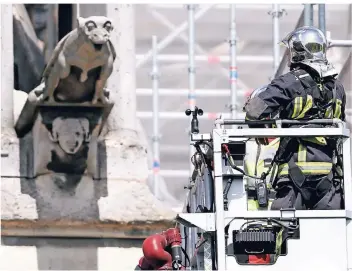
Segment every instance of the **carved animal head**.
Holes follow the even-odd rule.
[[[69,154],[73,154],[77,152],[80,148],[83,142],[89,142],[91,138],[89,134],[89,121],[85,118],[77,118],[79,119],[71,118],[66,118],[58,117],[53,121],[52,126],[52,134],[48,133],[50,138],[53,142],[58,142],[60,146],[65,152]]]
[[[96,49],[100,49],[104,43],[105,44],[110,38],[110,34],[114,27],[113,28],[112,20],[104,16],[93,16],[85,18],[79,17],[77,19],[78,29],[86,35],[86,36],[92,43]]]

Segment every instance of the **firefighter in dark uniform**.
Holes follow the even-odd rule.
[[[281,119],[305,120],[310,119],[328,119],[337,118],[345,121],[345,108],[346,98],[343,86],[336,78],[337,73],[333,66],[329,63],[326,57],[327,45],[326,37],[318,28],[305,26],[297,29],[290,33],[282,42],[289,49],[289,72],[276,78],[263,90],[247,102],[244,108],[247,120],[259,120],[271,118],[277,115]],[[343,209],[343,191],[341,183],[337,177],[339,171],[335,161],[338,157],[336,149],[336,140],[324,137],[306,138],[287,138],[280,139],[280,145],[274,160],[277,167],[277,174],[273,185],[276,191],[276,197],[270,209],[275,210],[283,208],[308,209]],[[260,144],[267,145],[267,139],[259,139]],[[295,124],[289,127],[300,127]]]

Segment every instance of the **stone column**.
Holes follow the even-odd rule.
[[[1,38],[1,126],[2,130],[13,129],[14,123],[13,98],[14,93],[13,89],[14,83],[14,55],[13,48],[13,25],[12,4],[1,4],[0,8],[1,10],[1,30],[0,34]]]
[[[14,130],[14,97],[22,97],[24,92],[16,91],[20,94],[15,96],[14,83],[14,61],[13,38],[13,4],[0,4],[1,14],[0,32],[1,42],[1,59],[0,57],[1,67],[0,71],[1,77],[1,190],[2,194],[1,201],[1,220],[14,219],[37,219],[37,216],[35,200],[21,192],[20,178],[17,176],[21,176],[20,165],[20,150],[19,141]],[[18,103],[23,105],[23,101],[17,101]]]
[[[135,48],[135,27],[134,6],[130,4],[117,5],[109,4],[107,7],[107,17],[114,18],[115,30],[111,40],[115,46],[116,51],[118,58],[115,63],[113,73],[109,79],[108,86],[111,92],[112,99],[114,100],[115,104],[110,117],[108,126],[109,132],[122,134],[124,136],[136,136],[136,71]]]
[[[147,144],[146,136],[139,123],[136,116],[136,74],[135,51],[135,28],[134,5],[126,4],[115,5],[109,3],[106,7],[106,16],[112,19],[115,27],[111,37],[111,42],[114,44],[117,56],[114,66],[113,72],[109,79],[107,88],[110,90],[110,99],[115,104],[109,116],[105,131],[103,133],[105,140],[107,160],[107,177],[110,179],[146,181],[148,174],[146,148]]]
[[[115,47],[117,58],[114,65],[114,70],[108,82],[108,87],[111,99],[115,104],[109,116],[105,138],[107,169],[107,175],[108,197],[99,199],[99,211],[101,220],[110,220],[127,222],[136,221],[170,220],[173,219],[175,214],[167,208],[164,207],[152,194],[146,182],[148,175],[147,152],[147,140],[141,124],[136,115],[136,72],[135,49],[135,13],[134,9],[135,5],[127,4],[113,5],[115,4],[107,4],[106,16],[110,18],[114,21],[115,28],[111,40]]]
[[[1,33],[0,32],[1,40],[1,71],[0,69],[1,77],[1,148],[2,176],[19,176],[19,167],[18,140],[14,130],[14,61],[13,38],[13,4],[0,4],[1,14],[1,27],[0,25]]]
[[[110,38],[115,47],[117,58],[114,64],[114,70],[108,81],[108,88],[110,91],[110,98],[115,104],[109,117],[106,131],[103,132],[107,139],[115,140],[128,144],[130,143],[134,145],[142,141],[138,121],[136,115],[136,70],[135,47],[135,18],[134,5],[128,4],[80,4],[80,16],[85,17],[98,15],[101,16],[106,16],[112,19],[115,27]]]

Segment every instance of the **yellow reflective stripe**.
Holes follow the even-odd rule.
[[[258,210],[259,206],[258,202],[256,200],[252,199],[248,199],[247,204],[247,210],[250,211],[254,211]]]
[[[333,107],[331,106],[329,106],[326,110],[324,117],[329,119],[333,117]]]
[[[313,169],[315,170],[309,169],[301,169],[302,173],[306,175],[326,175],[330,173],[331,169],[319,169],[321,170]],[[282,176],[289,175],[288,168],[287,170],[283,170],[279,172],[278,176]]]
[[[306,162],[307,150],[306,146],[302,145],[304,144],[299,144],[298,157],[298,162]]]
[[[330,162],[296,162],[296,163],[298,166],[311,167],[317,166],[320,167],[327,167],[332,166],[332,163]],[[283,165],[289,165],[287,164],[283,164],[279,166],[279,169],[283,167],[285,166]]]
[[[303,105],[303,97],[297,97],[294,99],[294,103],[293,112],[291,118],[296,119],[296,118],[300,113],[302,109]]]
[[[328,162],[296,162],[297,166],[299,166],[302,172],[303,173],[308,175],[321,174],[328,174],[330,171],[332,167],[332,163]],[[288,170],[289,168],[287,163],[286,163],[279,166],[279,170],[278,175],[288,175]]]
[[[311,95],[307,95],[307,100],[305,105],[303,109],[300,113],[296,118],[297,119],[303,118],[304,117],[306,112],[312,108],[313,104],[313,99]],[[302,99],[303,101],[303,98]]]
[[[302,140],[310,142],[321,145],[326,145],[327,143],[325,138],[323,137],[315,137],[313,138],[302,138]]]
[[[266,210],[270,210],[273,200],[274,199],[269,199],[268,203],[268,207],[267,208],[259,207],[258,201],[253,199],[248,199],[247,204],[247,210],[249,211]]]
[[[325,118],[340,118],[341,114],[342,101],[340,99],[336,99],[335,103],[336,105],[336,107],[334,111],[333,106],[329,106],[326,110],[325,114],[324,115]],[[329,103],[333,102],[333,100],[330,100]]]
[[[341,114],[342,101],[340,99],[336,99],[336,107],[334,113],[334,118],[340,118]]]
[[[275,263],[277,259],[280,256],[282,243],[283,243],[283,237],[282,239],[284,228],[282,228],[278,233],[276,237],[275,254]]]

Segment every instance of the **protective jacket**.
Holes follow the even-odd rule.
[[[258,94],[245,105],[246,119],[251,120],[257,120],[266,119],[279,112],[279,119],[294,119],[298,120],[317,119],[325,119],[338,118],[345,121],[345,114],[344,112],[346,100],[344,89],[341,83],[336,79],[336,75],[332,75],[320,78],[319,73],[305,65],[296,66],[296,67],[289,72],[275,79],[267,86],[266,90]],[[313,176],[330,174],[332,169],[333,155],[336,148],[336,141],[328,138],[321,137],[311,138],[303,137],[298,139],[288,138],[282,138],[280,142],[281,152],[280,156],[275,157],[278,164],[278,177],[291,176],[289,168],[295,167],[303,176],[313,175]]]

